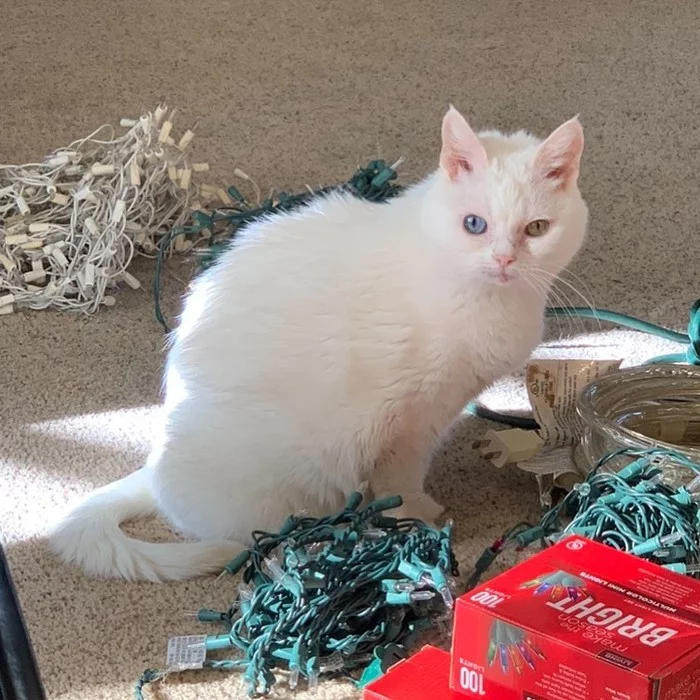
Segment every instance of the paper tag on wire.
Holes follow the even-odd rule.
[[[203,668],[206,655],[205,635],[193,635],[191,636],[182,636],[170,638],[168,642],[166,661],[166,669],[169,671],[183,671],[193,669],[199,669]]]
[[[527,390],[533,409],[534,416],[540,426],[539,433],[548,448],[561,447],[574,444],[580,439],[582,425],[576,409],[576,402],[578,395],[588,384],[609,371],[618,369],[621,364],[620,360],[544,360],[531,360],[527,367]]]

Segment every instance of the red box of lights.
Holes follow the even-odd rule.
[[[449,685],[450,663],[450,653],[432,646],[425,646],[413,656],[399,662],[390,668],[388,672],[365,688],[362,700],[464,700],[464,696],[452,690]]]
[[[578,537],[570,537],[464,595],[456,603],[449,686],[465,700],[478,697],[488,700],[700,700],[700,582],[600,544]]]

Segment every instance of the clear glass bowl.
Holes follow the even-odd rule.
[[[577,409],[584,425],[582,441],[576,452],[576,464],[587,473],[605,455],[622,448],[647,449],[651,447],[661,447],[677,451],[700,465],[700,367],[664,364],[628,368],[608,373],[586,387],[578,397]],[[667,480],[682,483],[693,477],[687,468],[671,465],[665,471]],[[629,462],[631,458],[622,456],[608,463],[611,469],[619,469]]]

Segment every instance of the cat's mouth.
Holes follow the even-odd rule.
[[[517,271],[512,269],[492,268],[488,268],[486,271],[486,275],[497,283],[500,284],[506,284],[512,281],[518,277]]]

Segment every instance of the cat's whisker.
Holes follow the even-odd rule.
[[[549,293],[558,306],[564,310],[564,315],[553,317],[558,319],[567,318],[567,329],[566,336],[571,336],[576,334],[577,328],[577,321],[580,322],[569,309],[570,304],[562,291],[550,285],[549,289]],[[560,325],[560,338],[564,337],[561,324]]]
[[[522,274],[522,278],[533,290],[541,300],[545,303],[547,302],[547,290],[542,287],[535,278],[529,276],[525,270]]]
[[[537,290],[546,305],[552,296],[557,304],[561,304],[561,300],[558,296],[556,291],[551,288],[547,283],[533,275],[524,275],[524,278],[532,288]],[[558,329],[559,338],[573,334],[573,320],[568,312],[561,316],[555,316],[554,319]]]
[[[597,327],[597,330],[602,331],[602,324],[596,313],[596,309],[595,305],[591,299],[583,294],[581,292],[575,285],[558,276],[557,281],[565,285],[577,294],[579,298],[583,301],[585,306],[590,309],[594,316],[592,320],[594,321]],[[590,289],[586,290],[590,293]],[[584,325],[582,319],[582,325]]]
[[[564,285],[581,299],[585,307],[590,309],[595,314],[595,308],[592,302],[575,286],[570,282],[562,278],[558,275],[544,268],[531,268],[544,276],[548,276],[551,280],[552,288],[558,282]],[[566,299],[566,306],[576,306],[572,301],[568,294],[561,289],[558,290],[560,298]],[[582,332],[586,332],[586,326],[583,319],[572,312],[568,314],[577,319],[581,327]],[[601,329],[600,321],[596,319],[599,329]]]
[[[574,305],[566,292],[562,289],[558,288],[553,285],[552,288],[554,294],[555,292],[559,307],[564,309],[571,322],[571,335],[575,335],[578,332],[585,333],[585,326],[581,318],[574,313],[571,309]]]
[[[545,304],[551,296],[556,303],[564,309],[564,314],[553,317],[556,321],[559,327],[559,333],[560,337],[564,337],[565,331],[563,324],[563,319],[567,319],[568,323],[568,328],[567,335],[573,335],[575,331],[574,323],[575,319],[572,313],[567,310],[569,305],[563,298],[561,292],[555,289],[548,280],[543,280],[533,274],[542,272],[538,268],[530,267],[522,271],[524,277],[529,273],[529,279],[532,283],[536,282],[543,291]]]
[[[521,275],[523,279],[538,295],[546,304],[549,292],[546,284],[533,275],[531,275],[529,270],[522,270]]]
[[[555,286],[559,279],[554,279],[552,285],[552,289],[556,296],[559,307],[562,308],[571,321],[571,334],[574,335],[578,332],[585,333],[586,331],[585,325],[582,319],[571,310],[576,305],[571,298],[565,289]]]
[[[566,268],[556,275],[559,277],[564,274],[570,275],[576,283],[578,283],[592,301],[594,297],[594,294],[590,287],[582,277],[567,268]]]
[[[552,285],[550,289],[553,297],[570,322],[570,335],[575,335],[578,331],[585,333],[585,326],[581,318],[574,313],[571,309],[574,305],[570,298],[564,290]]]
[[[589,298],[584,294],[571,282],[561,277],[561,273],[555,273],[545,268],[533,267],[531,269],[549,277],[554,282],[560,282],[565,285],[575,293],[583,302],[586,307],[593,309],[594,307]],[[585,282],[581,281],[584,286],[585,286]]]
[[[555,282],[559,282],[564,285],[578,296],[584,303],[584,305],[592,310],[595,308],[591,300],[578,289],[574,284],[563,278],[550,272],[543,270],[542,272],[546,274],[550,274]]]

